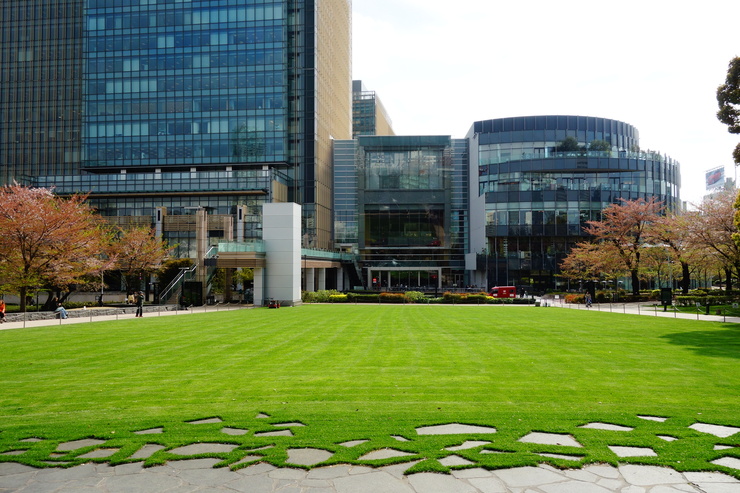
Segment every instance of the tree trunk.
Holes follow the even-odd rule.
[[[732,288],[732,269],[730,268],[726,268],[725,271],[725,277],[726,275],[725,284],[725,291],[730,291]]]
[[[27,307],[26,300],[27,291],[27,287],[23,286],[21,286],[19,290],[19,294],[20,300],[19,299],[20,312],[26,312]]]
[[[57,307],[60,302],[61,304],[60,295],[60,291],[54,291],[50,289],[47,295],[47,300],[45,301],[43,311],[54,311]]]
[[[690,274],[689,265],[686,261],[681,261],[682,272],[681,287],[683,295],[688,295],[690,287]]]
[[[637,269],[633,269],[632,271],[631,269],[632,289],[632,294],[635,296],[639,296],[640,292],[640,283]]]

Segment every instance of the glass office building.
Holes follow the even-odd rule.
[[[467,172],[467,142],[444,136],[361,136],[351,141],[335,142],[335,230],[337,247],[359,252],[359,262],[363,270],[365,285],[380,289],[433,289],[465,285],[464,255],[467,244]]]
[[[557,277],[559,263],[576,243],[585,239],[583,228],[589,220],[599,220],[603,209],[622,200],[656,197],[669,209],[679,209],[680,168],[677,162],[659,153],[640,150],[638,129],[623,122],[603,118],[558,115],[506,118],[475,122],[468,135],[471,145],[472,188],[478,190],[472,226],[478,233],[472,246],[476,270],[487,274],[486,285],[531,285],[535,291],[566,287]],[[569,138],[579,144],[566,150],[564,141]]]
[[[250,221],[248,236],[260,237],[260,205],[265,202],[295,201],[303,205],[305,238],[313,246],[331,247],[331,140],[351,136],[350,9],[348,0],[328,0],[319,10],[315,0],[286,1],[260,0],[86,0],[82,2],[3,2],[3,77],[9,81],[2,100],[3,131],[0,149],[5,164],[3,183],[15,179],[43,186],[55,185],[58,193],[91,192],[90,202],[104,215],[137,217],[136,222],[154,221],[156,208],[165,208],[168,215],[189,214],[195,207],[204,207],[212,214],[236,214],[237,207],[248,206]],[[187,241],[190,231],[177,238],[172,241]]]
[[[0,5],[0,184],[23,181],[25,177],[75,174],[79,172],[81,157],[83,70],[83,0],[4,0]]]
[[[287,166],[287,8],[286,4],[251,0],[250,4],[200,2],[200,9],[191,2],[167,2],[155,6],[134,1],[87,0],[85,37],[85,68],[84,169],[102,171],[113,168],[117,171],[139,167],[167,169],[195,166],[223,169],[225,165],[245,166],[249,163]]]

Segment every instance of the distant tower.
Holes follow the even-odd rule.
[[[361,80],[353,80],[352,96],[353,102],[352,108],[353,124],[353,138],[362,135],[393,136],[395,134],[392,128],[392,123],[383,105],[375,91],[368,91],[364,86]]]

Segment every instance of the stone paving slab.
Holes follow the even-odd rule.
[[[610,423],[593,422],[585,425],[579,427],[579,428],[590,429],[595,429],[609,431],[631,431],[635,428],[625,426],[612,424]]]
[[[729,437],[739,432],[740,432],[740,428],[728,426],[724,426],[701,423],[696,423],[688,427],[701,432],[711,434],[720,437],[724,438]]]
[[[693,472],[681,473],[668,468],[652,466],[624,465],[617,468],[607,465],[591,465],[582,469],[559,470],[547,465],[490,471],[480,468],[455,470],[451,475],[428,473],[406,475],[402,474],[415,463],[402,464],[375,469],[370,467],[343,465],[316,468],[309,471],[291,468],[279,468],[266,464],[258,464],[234,471],[227,468],[213,468],[218,459],[195,459],[170,462],[162,466],[143,468],[140,463],[111,466],[104,464],[87,464],[68,469],[37,469],[15,463],[0,463],[0,492],[112,493],[218,492],[281,493],[572,493],[740,493],[740,480],[718,472]]]
[[[547,445],[556,445],[582,448],[583,446],[570,435],[553,433],[536,432],[532,432],[518,440],[523,443],[533,443]]]
[[[463,434],[471,434],[475,433],[486,434],[491,434],[497,432],[496,428],[486,426],[470,425],[454,423],[449,424],[419,427],[416,430],[419,435],[440,435]]]
[[[625,458],[628,457],[653,457],[657,455],[653,449],[645,447],[619,446],[613,446],[609,445],[608,448],[615,454],[619,457]]]

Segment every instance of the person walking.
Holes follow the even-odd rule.
[[[139,292],[136,297],[136,302],[137,308],[135,317],[143,317],[143,313],[144,295],[143,291],[139,291]]]
[[[2,323],[6,322],[6,305],[4,300],[0,298],[0,323]]]

